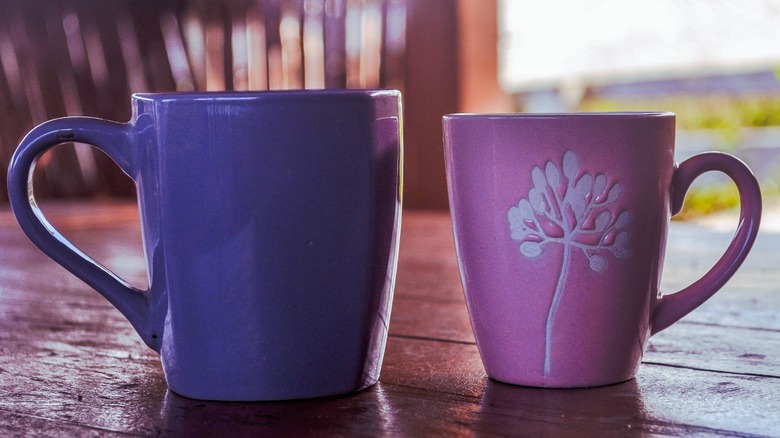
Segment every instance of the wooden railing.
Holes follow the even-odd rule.
[[[130,116],[129,96],[135,92],[206,90],[247,90],[321,88],[403,88],[406,11],[406,0],[231,0],[220,2],[201,0],[122,1],[82,0],[7,0],[0,3],[0,182],[0,201],[5,199],[5,173],[11,154],[25,132],[44,120],[70,115],[88,115],[126,122]],[[133,184],[104,156],[87,145],[69,143],[46,154],[39,163],[34,177],[37,197],[65,197],[101,195],[133,195]]]

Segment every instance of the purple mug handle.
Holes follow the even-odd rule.
[[[730,177],[735,183],[739,191],[741,207],[740,216],[736,232],[725,252],[712,268],[697,281],[678,292],[661,298],[657,302],[651,317],[651,336],[673,324],[703,303],[715,293],[729,280],[744,261],[754,242],[758,232],[762,209],[761,193],[758,182],[748,167],[738,158],[724,153],[714,152],[706,152],[692,157],[681,163],[674,173],[671,188],[671,215],[678,214],[682,208],[685,195],[694,180],[707,171],[719,171]]]
[[[55,261],[100,293],[126,317],[148,345],[156,350],[154,341],[147,327],[149,316],[149,293],[135,288],[82,252],[57,231],[46,219],[36,204],[33,196],[32,177],[35,164],[42,154],[56,145],[67,142],[89,143],[104,152],[119,165],[122,170],[135,179],[132,149],[133,125],[86,117],[66,117],[45,122],[31,130],[24,138],[11,159],[7,179],[9,200],[14,214],[21,228],[34,244]]]

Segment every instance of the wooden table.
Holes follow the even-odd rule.
[[[460,285],[449,217],[446,213],[411,211],[404,213],[401,251],[390,333],[380,383],[360,393],[342,397],[273,403],[219,403],[187,399],[167,391],[157,355],[145,347],[127,322],[103,298],[40,253],[22,236],[7,207],[0,209],[0,436],[182,435],[375,436],[568,436],[684,435],[689,436],[780,436],[780,234],[763,232],[745,266],[722,292],[681,322],[652,338],[637,378],[622,384],[591,389],[551,390],[517,387],[491,381],[485,375],[470,327]],[[139,287],[144,287],[145,275],[135,206],[123,203],[45,205],[48,216],[78,246]],[[692,223],[673,223],[663,289],[677,290],[704,272],[724,248],[731,234]]]

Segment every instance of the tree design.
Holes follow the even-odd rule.
[[[628,246],[629,234],[625,229],[631,217],[626,210],[616,214],[616,202],[622,194],[622,186],[618,183],[611,184],[604,174],[593,175],[586,173],[579,176],[578,158],[574,152],[566,151],[563,157],[562,170],[549,160],[544,169],[534,167],[531,175],[534,187],[529,190],[528,197],[509,209],[508,215],[511,231],[511,238],[520,242],[519,253],[528,258],[536,258],[544,252],[546,246],[553,244],[563,244],[563,254],[560,273],[547,318],[545,337],[545,351],[544,374],[548,375],[550,370],[551,342],[556,312],[562,295],[568,272],[573,250],[579,249],[589,262],[590,270],[601,274],[607,267],[607,254],[612,253],[615,258],[626,258],[631,254]]]

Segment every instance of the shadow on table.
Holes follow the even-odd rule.
[[[573,436],[587,435],[596,431],[602,435],[649,432],[641,394],[635,379],[620,384],[594,388],[566,389],[535,388],[510,385],[487,379],[482,399],[477,426],[478,435],[501,435],[519,433],[545,436],[553,434],[557,435],[569,433]]]
[[[380,384],[361,392],[338,397],[276,402],[218,402],[189,399],[167,390],[161,411],[160,432],[186,436],[221,436],[226,434],[244,436],[304,436],[313,434],[319,436],[359,436],[367,434],[381,436],[389,433],[394,423],[394,410],[390,405]]]

